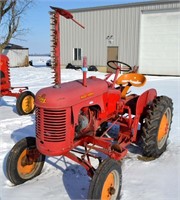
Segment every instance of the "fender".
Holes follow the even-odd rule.
[[[147,105],[151,103],[157,96],[157,91],[154,89],[150,89],[146,91],[140,95],[137,101],[136,108],[136,113],[132,126],[133,137],[132,137],[131,141],[134,142],[137,140],[137,135],[138,125],[140,117],[142,114]]]
[[[143,113],[145,107],[153,101],[157,96],[157,91],[154,89],[150,89],[146,91],[140,95],[137,101],[136,108],[136,115],[139,116]]]

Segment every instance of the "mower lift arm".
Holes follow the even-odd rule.
[[[57,13],[58,13],[63,16],[67,19],[71,19],[73,21],[77,24],[84,29],[86,28],[74,19],[72,14],[66,10],[64,10],[64,9],[51,6],[50,5],[51,9],[55,10]]]

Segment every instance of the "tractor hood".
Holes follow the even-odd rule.
[[[77,104],[81,102],[86,100],[90,100],[95,97],[101,95],[106,92],[107,92],[108,88],[108,86],[107,82],[101,79],[99,79],[95,77],[91,77],[87,79],[87,86],[82,85],[82,80],[77,80],[65,83],[62,83],[60,87],[59,88],[53,87],[55,86],[44,88],[42,89],[37,92],[35,100],[35,105],[38,107],[45,107],[51,109],[57,108],[58,109],[69,107]]]

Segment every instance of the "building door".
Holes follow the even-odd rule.
[[[164,11],[144,11],[141,15],[141,23],[140,40],[139,63],[139,72],[144,74],[163,75],[180,75],[179,49],[180,45],[180,30],[178,24],[180,25],[180,12],[178,11],[162,10]]]
[[[118,60],[118,47],[107,47],[107,61],[112,60]],[[107,72],[112,72],[113,70],[111,68],[107,67]]]

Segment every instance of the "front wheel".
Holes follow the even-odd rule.
[[[109,158],[105,160],[104,160],[97,169],[94,175],[90,184],[88,195],[88,199],[94,199],[109,200],[113,200],[120,199],[120,195],[122,180],[121,164],[117,161]]]
[[[147,157],[151,157],[156,158],[160,156],[166,149],[167,145],[167,141],[172,121],[173,109],[173,104],[171,99],[165,96],[161,96],[156,98],[155,98],[151,106],[148,108],[146,118],[145,116],[144,122],[142,125],[141,146],[143,151],[143,155]]]
[[[15,144],[13,148],[11,150],[8,156],[6,166],[6,171],[7,177],[13,184],[18,185],[23,183],[39,175],[40,174],[44,164],[45,158],[45,156],[43,155],[37,150],[36,145],[36,141],[34,137],[26,137]]]
[[[34,112],[35,106],[34,101],[35,97],[33,93],[29,91],[24,91],[26,92],[21,93],[17,99],[16,105],[17,113],[20,115],[25,115],[30,114]]]

